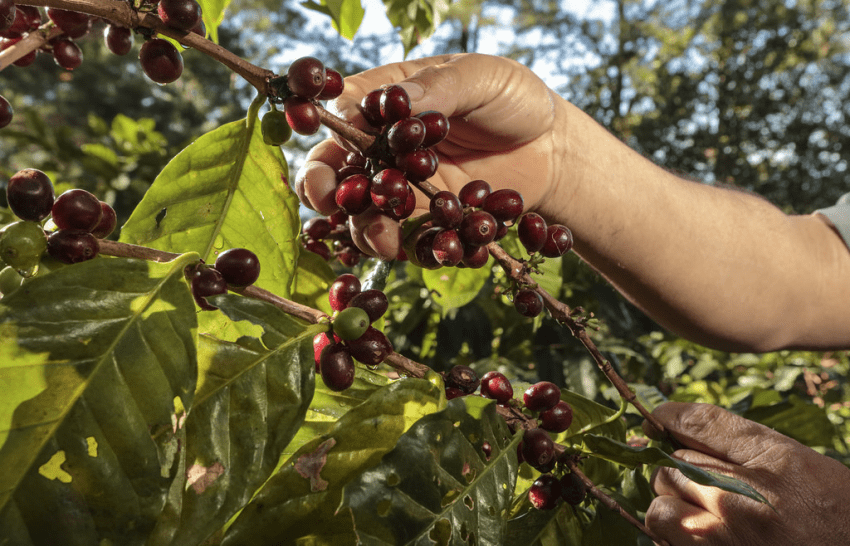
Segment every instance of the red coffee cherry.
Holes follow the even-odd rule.
[[[98,241],[92,234],[85,231],[73,231],[61,230],[53,233],[47,238],[47,251],[50,256],[66,264],[78,263],[92,259],[98,255],[100,248]]]
[[[17,217],[23,220],[38,222],[47,217],[51,212],[55,197],[52,183],[45,173],[36,169],[23,169],[11,177],[7,185],[6,191],[7,201],[10,208]]]
[[[331,285],[329,289],[329,302],[332,310],[336,311],[340,311],[346,308],[354,297],[361,292],[361,284],[358,278],[352,274],[347,273],[339,276]]]
[[[484,374],[481,379],[480,387],[480,391],[483,396],[496,400],[499,404],[506,404],[513,396],[513,388],[508,378],[499,372],[491,371]]]
[[[481,210],[477,210],[470,213],[465,216],[458,230],[461,239],[466,245],[479,246],[483,246],[488,244],[494,240],[497,230],[497,223],[493,216],[488,212]]]
[[[402,171],[392,168],[388,168],[377,173],[372,179],[370,189],[371,199],[375,205],[383,210],[390,210],[406,203],[408,198],[409,191],[409,184]]]
[[[344,89],[344,80],[341,74],[335,70],[325,67],[326,76],[325,85],[317,98],[320,100],[331,100],[340,96]]]
[[[83,55],[82,51],[74,41],[67,38],[59,38],[50,41],[51,46],[54,59],[57,65],[66,70],[73,70],[81,65],[83,60]]]
[[[449,121],[442,113],[435,111],[426,111],[414,116],[421,120],[425,127],[425,137],[421,145],[423,147],[431,147],[442,141],[449,134]]]
[[[538,316],[542,311],[544,307],[544,303],[542,298],[536,291],[529,289],[520,289],[514,297],[514,305],[517,311],[524,316],[531,318]]]
[[[406,91],[400,85],[391,85],[384,88],[379,100],[380,112],[385,124],[392,124],[400,120],[410,117],[411,113],[411,101]]]
[[[517,233],[520,241],[523,245],[528,253],[532,254],[542,249],[546,241],[548,227],[546,221],[539,215],[530,211],[520,217],[517,227]]]
[[[575,506],[582,503],[586,496],[587,487],[583,481],[574,473],[571,472],[565,475],[560,479],[561,487],[561,497],[569,504]]]
[[[386,296],[382,291],[375,289],[371,289],[358,293],[349,301],[348,306],[360,308],[366,311],[370,324],[374,322],[384,315],[388,308],[388,300]]]
[[[546,241],[539,253],[545,257],[554,258],[560,257],[571,249],[573,245],[573,237],[571,231],[565,226],[556,224],[548,227]]]
[[[117,217],[113,208],[108,204],[102,201],[100,202],[102,213],[101,220],[95,228],[91,232],[93,236],[99,239],[105,238],[111,234],[117,226]]]
[[[555,452],[554,443],[548,433],[544,429],[536,428],[524,431],[522,443],[522,454],[524,461],[537,469],[545,468],[555,460]]]
[[[374,127],[379,128],[386,123],[380,108],[380,101],[383,93],[383,89],[375,89],[370,92],[361,99],[360,110],[366,121]]]
[[[561,498],[562,492],[562,487],[559,479],[550,474],[541,474],[533,483],[528,492],[528,497],[530,502],[536,509],[543,510],[550,510],[556,507],[558,502]]]
[[[340,183],[336,190],[335,199],[336,204],[347,214],[353,216],[365,212],[372,203],[371,191],[371,180],[365,175],[353,175],[348,177]]]
[[[291,129],[297,133],[303,135],[311,135],[317,133],[321,125],[318,111],[315,106],[309,99],[298,96],[291,96],[284,100],[284,109],[287,122]]]
[[[522,196],[517,191],[510,189],[502,189],[491,193],[486,197],[482,205],[482,209],[492,214],[496,220],[509,224],[513,222],[522,214],[524,203]]]
[[[198,25],[202,17],[202,11],[200,5],[194,0],[160,0],[157,11],[160,18],[167,26],[183,31],[188,32]]]
[[[464,206],[477,207],[481,207],[485,200],[490,194],[492,192],[491,187],[485,180],[474,180],[465,184],[460,191],[458,195],[461,202]]]
[[[367,366],[373,367],[378,365],[383,362],[386,357],[390,355],[393,351],[392,345],[386,336],[379,330],[371,326],[358,339],[347,342],[349,348],[353,357]]]
[[[425,126],[421,119],[414,117],[399,120],[391,126],[387,133],[387,143],[391,152],[395,154],[412,151],[416,149],[422,145],[425,137]]]
[[[319,364],[319,369],[323,380],[326,386],[330,389],[337,392],[344,391],[353,384],[355,376],[355,367],[350,349],[342,343],[336,343],[326,346],[321,352]]]
[[[219,254],[215,261],[215,267],[222,275],[228,285],[236,287],[244,287],[253,284],[258,278],[260,274],[260,263],[256,254],[249,250],[244,248],[231,248]]]
[[[326,83],[326,70],[324,65],[318,58],[306,56],[298,59],[290,65],[287,74],[287,84],[292,93],[301,97],[310,99],[318,96],[322,91]]]
[[[452,267],[460,263],[463,258],[464,252],[463,245],[456,231],[451,229],[444,229],[436,234],[431,246],[435,258],[440,265],[447,267]]]
[[[435,226],[451,229],[459,227],[464,217],[463,212],[463,207],[458,197],[452,192],[443,190],[438,192],[432,197],[429,207],[433,222]]]
[[[62,230],[78,230],[90,232],[101,222],[103,212],[99,200],[91,193],[81,189],[71,189],[61,194],[55,201],[51,210],[53,222]]]
[[[154,38],[145,42],[141,47],[139,57],[141,66],[145,74],[156,83],[167,84],[176,81],[182,73],[183,69],[182,57],[176,48],[169,42],[160,38]]]
[[[571,406],[563,400],[559,400],[555,406],[545,411],[541,412],[539,416],[540,422],[540,427],[548,431],[556,433],[564,432],[570,427],[573,418],[573,414]]]
[[[104,30],[104,39],[108,49],[113,53],[120,56],[126,55],[132,48],[134,40],[132,31],[128,28],[118,26],[113,24],[108,24]]]
[[[529,410],[536,411],[545,411],[554,407],[560,399],[560,388],[553,383],[546,381],[542,381],[533,385],[526,390],[524,394],[524,403]]]

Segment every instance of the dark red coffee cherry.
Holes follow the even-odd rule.
[[[384,118],[381,112],[380,105],[381,97],[383,93],[383,89],[376,89],[371,91],[361,99],[360,110],[366,121],[374,127],[379,128],[385,124]]]
[[[335,70],[328,68],[325,69],[326,75],[325,85],[317,98],[320,100],[331,100],[340,96],[344,89],[344,80],[341,74]]]
[[[53,206],[55,196],[53,186],[46,174],[39,170],[33,169],[24,169],[12,176],[7,184],[6,193],[8,205],[12,211],[19,219],[39,222],[49,215]]]
[[[307,250],[313,253],[320,255],[323,259],[327,261],[331,259],[332,255],[331,251],[328,247],[324,242],[318,241],[312,239],[308,239],[302,242],[302,246]]]
[[[402,171],[392,168],[388,168],[377,173],[372,179],[370,188],[371,200],[375,205],[383,210],[390,210],[406,203],[408,198],[409,191],[409,184]]]
[[[461,390],[453,387],[446,387],[445,390],[447,400],[451,400],[460,397],[468,395]]]
[[[90,16],[84,13],[77,12],[48,7],[47,12],[48,17],[67,35],[75,32],[81,27],[88,25],[90,21]]]
[[[571,249],[573,245],[573,237],[571,231],[565,226],[558,224],[548,226],[547,231],[546,241],[540,252],[544,257],[555,258],[560,257]]]
[[[425,269],[437,269],[441,267],[440,263],[435,256],[433,250],[433,245],[436,235],[444,229],[437,227],[431,227],[420,234],[415,243],[413,257],[416,264]]]
[[[587,487],[583,481],[574,473],[571,472],[566,474],[560,479],[561,487],[561,497],[569,504],[575,506],[581,504],[586,497]]]
[[[459,389],[466,394],[472,394],[479,388],[480,380],[478,376],[474,370],[468,366],[462,365],[455,365],[446,373],[445,380],[446,386]]]
[[[13,9],[14,19],[10,27],[4,31],[0,31],[0,37],[13,39],[20,38],[26,33],[36,30],[41,24],[42,20],[41,14],[37,7],[25,5],[16,5]]]
[[[284,100],[284,108],[287,121],[292,130],[301,135],[311,135],[317,133],[321,125],[318,111],[314,104],[308,99],[298,96],[291,96]]]
[[[61,37],[50,41],[51,46],[54,59],[57,65],[67,70],[73,70],[81,65],[83,60],[83,55],[82,51],[76,43],[69,39]]]
[[[498,241],[505,237],[509,231],[509,227],[503,222],[497,220],[497,229],[496,234],[493,241]]]
[[[548,227],[546,222],[540,215],[530,212],[521,216],[517,225],[517,233],[520,241],[523,245],[528,253],[532,254],[542,249],[546,241]]]
[[[410,217],[415,210],[416,202],[415,194],[410,186],[408,184],[407,191],[407,195],[403,204],[386,211],[385,212],[387,215],[397,221],[399,221]]]
[[[432,216],[432,220],[435,226],[451,229],[459,227],[463,219],[463,207],[459,199],[453,192],[443,190],[436,193],[432,198],[430,202],[429,209]]]
[[[425,125],[421,120],[415,117],[410,117],[398,121],[391,126],[387,133],[387,143],[392,153],[395,154],[412,151],[421,146],[425,137]]]
[[[13,118],[14,111],[11,105],[8,100],[4,97],[0,95],[0,129],[4,128],[10,124]]]
[[[441,265],[447,267],[453,267],[460,263],[463,258],[464,250],[460,239],[456,231],[451,229],[444,229],[435,235],[432,245],[432,251],[437,262]]]
[[[358,278],[352,274],[347,273],[339,276],[331,285],[329,289],[329,301],[331,309],[335,311],[340,311],[346,308],[354,297],[361,292],[361,284]]]
[[[536,291],[529,289],[520,289],[514,297],[514,305],[516,309],[521,315],[532,318],[538,316],[542,311],[544,307],[544,303],[542,298]]]
[[[99,200],[91,193],[81,189],[72,189],[66,191],[56,198],[51,210],[53,222],[62,230],[79,230],[90,232],[99,224],[102,218],[102,209]]]
[[[117,226],[117,217],[114,209],[108,204],[102,201],[100,202],[102,214],[101,220],[91,233],[95,238],[102,239],[108,236],[114,231]]]
[[[340,183],[336,190],[335,199],[336,204],[347,214],[353,216],[365,212],[372,203],[371,191],[371,180],[365,175],[353,175],[348,177]]]
[[[220,272],[213,267],[200,266],[194,272],[191,278],[191,285],[192,293],[198,306],[205,310],[214,310],[218,308],[207,302],[206,297],[227,293],[227,284]]]
[[[255,253],[247,249],[241,248],[231,248],[219,254],[215,261],[215,267],[222,275],[228,285],[236,287],[244,287],[253,284],[259,277],[261,268],[259,260]]]
[[[499,372],[491,371],[484,374],[481,379],[480,388],[480,392],[484,397],[496,400],[499,404],[506,404],[513,396],[513,388],[508,378]]]
[[[371,326],[358,339],[346,342],[349,348],[353,357],[357,360],[368,366],[373,367],[378,365],[384,361],[393,351],[392,345],[386,336],[379,330]]]
[[[414,116],[421,120],[425,127],[425,137],[421,145],[423,147],[430,147],[442,141],[449,134],[449,121],[442,113],[435,111],[426,111]]]
[[[320,359],[322,351],[328,346],[335,342],[334,338],[330,332],[323,332],[314,336],[313,343],[315,367],[316,372],[320,372]]]
[[[470,213],[465,216],[458,230],[461,239],[466,245],[479,246],[483,246],[488,244],[494,240],[497,229],[497,225],[496,221],[490,213],[482,210],[477,210]]]
[[[202,16],[202,11],[200,5],[194,0],[160,0],[157,11],[160,18],[167,26],[187,32],[191,31],[201,20]]]
[[[386,296],[382,291],[375,289],[371,289],[358,293],[349,301],[348,306],[363,309],[367,314],[370,324],[374,322],[384,315],[388,308],[388,300]]]
[[[563,400],[559,400],[554,407],[540,413],[539,417],[540,423],[540,427],[548,431],[556,433],[564,432],[570,427],[573,418],[573,414],[571,406]]]
[[[141,46],[139,56],[141,66],[145,74],[153,81],[160,84],[166,84],[174,82],[181,76],[183,69],[183,63],[182,56],[172,43],[160,38],[154,38],[147,41]]]
[[[86,261],[95,258],[98,254],[100,249],[98,240],[90,233],[85,231],[72,231],[60,230],[51,234],[47,240],[47,251],[50,256],[66,264],[71,264]]]
[[[482,209],[492,214],[496,220],[509,224],[515,221],[522,213],[524,205],[523,198],[517,191],[510,189],[502,189],[491,193],[486,197],[482,205]]]
[[[530,502],[536,509],[543,510],[550,510],[556,507],[558,502],[561,498],[562,492],[562,487],[559,479],[551,474],[541,474],[533,483],[528,492],[528,497]]]
[[[16,9],[14,0],[0,0],[0,32],[8,30],[14,22],[16,14]]]
[[[357,265],[362,257],[362,253],[355,246],[347,246],[336,252],[337,259],[344,265],[348,267],[353,267]]]
[[[486,246],[478,246],[464,245],[464,256],[461,263],[466,267],[474,269],[480,268],[486,265],[489,259],[489,252]]]
[[[391,85],[384,88],[379,100],[380,112],[385,124],[389,125],[411,116],[411,101],[406,91],[400,85]]]
[[[533,385],[526,390],[524,394],[524,402],[527,408],[532,411],[545,411],[554,407],[560,400],[560,388],[553,383],[546,381],[541,381]]]
[[[332,227],[328,219],[320,217],[314,217],[309,219],[304,223],[303,232],[310,238],[316,240],[323,240],[330,234]]]
[[[355,376],[355,367],[350,350],[347,346],[341,343],[335,343],[324,348],[320,356],[319,368],[323,380],[326,386],[333,391],[339,392],[347,389],[353,384]]]
[[[431,149],[418,149],[413,151],[397,154],[395,157],[396,166],[403,171],[409,180],[420,182],[432,177],[436,173],[439,163],[436,153]]]
[[[121,56],[126,55],[132,48],[134,40],[132,31],[128,28],[123,27],[112,24],[108,24],[104,30],[104,39],[108,49],[114,54]]]
[[[524,431],[522,443],[522,454],[524,461],[536,469],[545,468],[555,459],[555,452],[554,443],[549,435],[544,429],[537,428]]]
[[[38,50],[34,50],[29,52],[12,63],[14,66],[21,67],[25,67],[29,66],[35,62]],[[0,51],[4,50],[21,41],[21,36],[16,38],[8,39],[4,41],[0,41]]]
[[[324,64],[317,58],[308,56],[299,58],[290,65],[287,74],[287,84],[292,93],[298,96],[309,99],[317,97],[322,91],[325,86],[326,80],[326,70]]]
[[[461,189],[458,195],[461,202],[464,206],[477,207],[481,207],[485,200],[490,194],[492,192],[491,187],[485,180],[474,180],[465,184]]]

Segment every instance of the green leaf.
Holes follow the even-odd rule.
[[[443,314],[452,309],[461,307],[474,299],[486,282],[490,275],[491,269],[486,266],[478,269],[464,268],[442,268],[435,270],[423,270],[423,278],[425,285],[431,293],[432,299],[441,306]]]
[[[397,30],[405,50],[405,56],[421,41],[430,37],[442,21],[449,8],[449,3],[444,1],[408,0],[384,0],[386,12],[390,21]]]
[[[291,299],[297,302],[323,311],[330,315],[331,311],[328,297],[328,289],[331,283],[336,279],[336,275],[325,260],[317,254],[307,251],[299,252],[292,292]]]
[[[426,380],[404,378],[378,390],[365,401],[342,416],[330,431],[302,446],[268,482],[230,526],[225,536],[224,545],[247,544],[294,543],[300,539],[313,544],[342,544],[354,542],[350,514],[336,515],[344,486],[362,472],[378,463],[383,455],[394,447],[399,436],[422,417],[439,410],[441,390]]]
[[[534,508],[528,500],[527,494],[519,497],[522,506],[517,510],[517,514],[508,521],[507,532],[504,546],[547,546],[557,544],[580,545],[583,531],[581,523],[571,508],[565,503],[561,502],[558,508],[551,510],[541,510]]]
[[[642,464],[666,466],[678,469],[684,475],[698,484],[716,487],[731,492],[741,494],[762,503],[769,504],[766,498],[748,484],[734,478],[706,470],[699,467],[674,458],[657,447],[634,447],[607,437],[589,434],[584,437],[584,443],[589,454],[632,468]]]
[[[218,252],[235,247],[249,248],[259,257],[262,272],[256,284],[282,297],[289,297],[294,275],[298,249],[297,237],[300,227],[297,199],[289,187],[287,166],[279,147],[264,145],[256,114],[262,101],[253,102],[247,120],[232,122],[204,135],[176,156],[159,175],[121,231],[122,241],[178,253],[195,250],[206,263],[213,263]]]
[[[840,439],[836,426],[830,421],[824,408],[819,407],[796,396],[792,396],[786,401],[772,405],[753,408],[742,414],[746,418],[763,424],[810,447],[822,447],[833,448]]]
[[[334,28],[338,31],[341,36],[349,40],[353,39],[362,22],[365,11],[362,6],[360,0],[320,0],[320,3],[309,0],[300,4],[304,7],[328,15],[332,19]]]
[[[217,30],[223,21],[225,11],[230,4],[232,0],[198,0],[202,10],[204,25],[210,40],[216,43],[218,42],[218,35]]]
[[[57,537],[74,537],[79,544],[96,544],[107,538],[123,545],[143,542],[159,516],[177,469],[177,415],[192,406],[197,374],[195,305],[182,274],[186,265],[198,260],[194,253],[162,264],[122,258],[101,258],[66,267],[35,278],[4,298],[0,307],[0,322],[10,335],[16,327],[16,337],[7,337],[4,344],[16,343],[23,350],[42,356],[0,361],[0,374],[4,383],[21,374],[16,365],[30,361],[35,369],[26,372],[27,391],[34,396],[16,405],[0,456],[0,528],[16,530],[8,538],[13,544],[50,543]],[[57,519],[56,513],[75,515]]]
[[[164,524],[176,527],[170,543],[175,545],[198,544],[220,528],[250,500],[253,494],[273,472],[284,449],[301,426],[313,393],[314,384],[312,339],[322,326],[308,326],[267,303],[234,295],[227,295],[215,298],[215,304],[235,320],[245,319],[263,326],[265,345],[255,338],[243,338],[233,344],[201,335],[199,347],[199,383],[194,406],[186,422],[186,467],[181,505]]]
[[[517,470],[516,447],[522,435],[512,438],[503,418],[496,412],[496,403],[476,397],[463,397],[451,401],[443,411],[424,417],[400,438],[395,448],[384,456],[379,465],[363,473],[345,487],[340,510],[347,508],[353,513],[355,531],[361,544],[458,544],[472,542],[482,545],[503,545],[506,528],[505,518],[513,492]],[[492,451],[489,456],[483,451],[486,442]]]

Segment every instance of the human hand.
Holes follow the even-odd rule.
[[[562,140],[555,137],[563,101],[526,67],[509,59],[481,55],[467,54],[441,56],[387,65],[346,78],[344,94],[332,104],[331,110],[361,129],[369,128],[358,108],[362,96],[383,85],[402,82],[411,99],[414,114],[429,110],[438,110],[450,119],[449,137],[434,147],[440,162],[439,170],[429,181],[438,188],[458,192],[465,183],[477,179],[484,179],[495,189],[511,187],[523,194],[526,210],[537,210],[544,215],[557,209],[552,198],[561,155],[557,149]],[[336,185],[335,173],[343,164],[347,151],[337,140],[329,139],[312,148],[296,178],[296,190],[303,204],[327,216],[338,210],[333,198]],[[364,252],[384,258],[395,258],[402,240],[399,225],[373,208],[352,220],[352,234],[355,242]],[[428,199],[417,190],[417,215],[428,210]]]
[[[661,467],[654,472],[650,483],[657,494],[646,515],[646,526],[675,546],[703,545],[742,546],[769,545],[810,546],[850,544],[850,468],[764,426],[745,419],[716,406],[705,404],[666,403],[652,413],[685,448],[674,452],[674,457],[704,468],[742,480],[764,495],[775,509],[740,495],[691,482],[676,469]],[[643,427],[650,437],[655,435],[647,422]]]

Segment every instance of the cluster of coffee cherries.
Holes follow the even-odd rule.
[[[50,40],[40,49],[44,52],[51,54],[58,65],[67,70],[73,70],[82,64],[83,53],[75,41],[90,32],[93,18],[84,14],[49,7],[46,12],[50,20],[63,31],[63,34]],[[38,8],[33,6],[16,6],[12,0],[0,0],[0,36],[3,40],[0,44],[0,50],[5,49],[21,41],[25,35],[39,28],[44,21]],[[35,60],[39,50],[33,50],[15,61],[13,65],[20,67],[30,66]]]
[[[375,368],[393,352],[392,344],[383,333],[371,324],[383,316],[388,307],[388,299],[382,291],[375,289],[363,290],[359,279],[354,275],[347,273],[339,276],[331,285],[329,291],[329,303],[334,313],[331,319],[332,331],[318,334],[314,337],[313,343],[316,368],[328,388],[334,391],[342,391],[352,386],[355,376],[355,359],[370,368]]]
[[[254,284],[260,275],[260,261],[253,251],[243,248],[231,248],[220,253],[212,266],[203,263],[199,263],[187,268],[186,274],[190,282],[192,293],[197,305],[203,310],[215,310],[218,309],[207,301],[208,297],[226,293],[229,288],[243,288]]]
[[[92,259],[97,256],[100,250],[99,240],[111,234],[116,227],[117,219],[113,208],[90,193],[81,189],[71,189],[55,197],[53,184],[46,174],[36,169],[24,169],[12,176],[6,187],[6,195],[9,208],[20,220],[4,227],[0,242],[0,259],[26,277],[34,274],[40,259],[45,251],[53,258],[65,264],[76,263]],[[49,216],[56,229],[48,233],[40,223]]]
[[[262,117],[261,126],[264,142],[270,145],[279,146],[288,141],[293,131],[302,135],[311,135],[317,133],[321,125],[318,109],[316,105],[318,101],[336,99],[344,90],[344,80],[341,74],[335,70],[325,67],[322,62],[314,57],[302,57],[293,62],[289,67],[286,75],[272,82],[278,89],[278,96],[270,97],[271,110]],[[277,104],[283,104],[283,112],[277,109]]]
[[[340,210],[328,217],[313,217],[305,222],[302,229],[301,242],[303,248],[319,255],[327,261],[335,257],[339,262],[348,267],[355,267],[363,255],[352,239],[349,227],[349,216]]]

